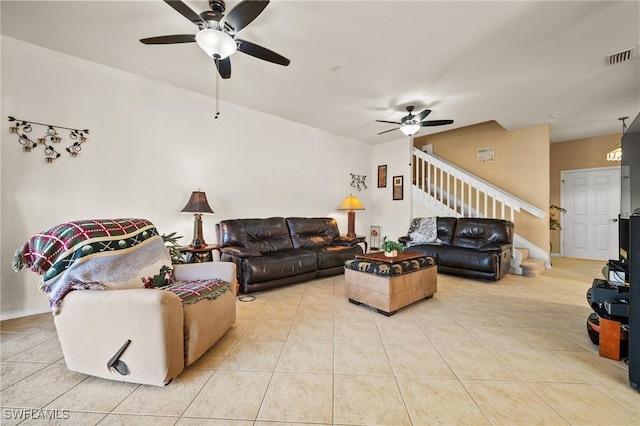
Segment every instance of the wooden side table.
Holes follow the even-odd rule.
[[[195,263],[208,262],[213,261],[213,250],[219,251],[222,246],[215,244],[209,244],[199,248],[188,246],[182,246],[176,247],[179,251],[186,254],[186,263]]]

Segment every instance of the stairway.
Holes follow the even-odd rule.
[[[432,154],[427,154],[413,147],[412,199],[430,212],[434,216],[471,217],[481,217],[502,219],[515,222],[515,212],[525,212],[543,221],[545,229],[548,225],[547,212],[469,173],[465,170]],[[514,249],[510,264],[510,273],[531,277],[539,276],[550,264],[548,249],[539,247],[516,233],[513,235]]]
[[[513,274],[529,277],[535,277],[540,275],[546,268],[546,261],[543,259],[529,257],[530,253],[530,250],[525,248],[514,248],[513,255],[511,262],[511,267],[509,272]]]

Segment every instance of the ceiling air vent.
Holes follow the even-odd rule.
[[[629,49],[608,55],[605,58],[607,66],[614,65],[628,60],[632,58],[634,53],[634,48],[629,48]]]

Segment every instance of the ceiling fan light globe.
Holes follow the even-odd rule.
[[[237,46],[232,37],[222,31],[211,29],[203,29],[196,34],[196,42],[200,48],[201,48],[206,52],[208,56],[218,59],[224,59],[236,52]]]
[[[420,129],[420,124],[411,123],[409,124],[403,124],[400,128],[401,131],[407,136],[412,136],[416,134]]]

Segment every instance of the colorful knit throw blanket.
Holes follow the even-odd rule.
[[[218,279],[210,279],[208,280],[198,280],[178,281],[160,288],[160,289],[172,292],[180,298],[183,306],[186,305],[194,304],[202,300],[213,300],[230,290],[229,283]]]
[[[110,219],[84,220],[64,223],[53,227],[30,238],[23,247],[17,250],[13,262],[14,271],[19,271],[27,267],[34,272],[42,275],[40,289],[47,293],[50,307],[57,308],[65,295],[75,289],[113,289],[144,288],[144,282],[157,281],[171,265],[171,260],[168,252],[154,225],[146,219],[125,218],[127,219]]]

